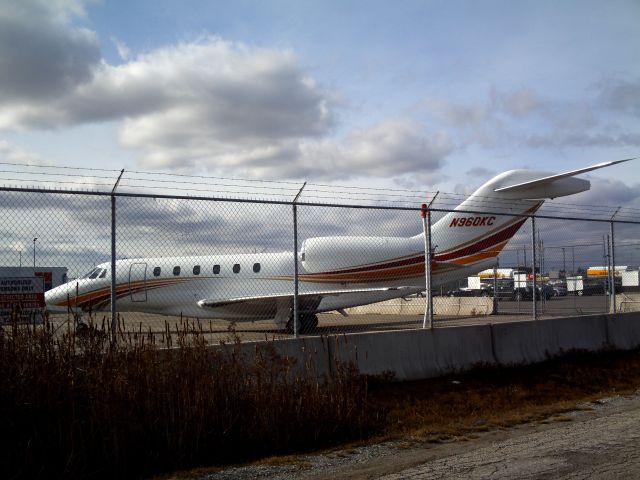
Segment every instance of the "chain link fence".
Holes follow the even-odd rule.
[[[174,331],[198,331],[210,341],[261,340],[303,335],[330,334],[464,324],[469,322],[556,317],[633,310],[639,304],[640,221],[535,214],[540,204],[531,201],[522,214],[512,215],[513,205],[477,204],[460,209],[433,207],[428,210],[414,207],[358,204],[341,205],[296,201],[217,198],[123,192],[84,192],[8,187],[0,189],[3,244],[0,250],[0,279],[5,287],[1,300],[4,321],[18,310],[28,310],[25,299],[10,289],[16,279],[37,277],[42,280],[49,320],[64,331],[92,325],[123,334],[152,334],[162,338]],[[431,244],[431,254],[424,248],[428,238]],[[424,287],[430,278],[430,291]]]

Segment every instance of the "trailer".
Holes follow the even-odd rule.
[[[631,270],[629,271],[622,272],[622,287],[640,287],[640,270]]]

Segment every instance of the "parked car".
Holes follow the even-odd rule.
[[[542,285],[537,285],[537,286],[540,290],[542,294],[542,298],[546,299],[547,300],[555,296],[555,291],[553,287],[553,286],[546,284],[540,284]]]
[[[568,291],[566,283],[562,281],[557,280],[555,281],[551,281],[547,284],[553,289],[553,296],[558,297],[567,295]]]
[[[476,297],[480,296],[484,297],[488,297],[492,295],[491,290],[487,285],[482,284],[480,289],[474,289],[467,287],[459,287],[458,289],[447,291],[447,295],[451,297]]]
[[[576,291],[576,295],[581,296],[601,295],[605,293],[605,282],[597,280],[585,279],[583,282],[583,288]]]
[[[514,289],[514,293],[513,298],[516,300],[531,300],[533,297],[533,284],[528,284],[524,287],[518,287]],[[536,285],[536,300],[545,299],[550,299],[553,295],[553,288],[549,285],[544,284],[542,285]]]
[[[499,299],[508,299],[510,300],[514,298],[514,284],[512,280],[508,279],[500,279],[496,281],[497,290],[495,296]],[[488,290],[489,296],[494,297],[494,292],[493,283],[488,283]]]
[[[530,285],[523,287],[518,287],[514,288],[513,292],[513,296],[514,300],[531,300],[533,297],[533,287]],[[536,300],[540,298],[539,289],[536,296]]]

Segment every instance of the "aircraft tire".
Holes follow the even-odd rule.
[[[86,323],[82,322],[79,322],[76,326],[76,335],[80,336],[87,335],[89,331],[89,327]]]

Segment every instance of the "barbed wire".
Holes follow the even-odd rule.
[[[342,201],[358,202],[376,205],[405,205],[409,208],[414,208],[417,203],[425,201],[430,202],[436,196],[433,208],[453,209],[463,202],[468,209],[492,207],[498,213],[512,214],[519,204],[517,200],[509,200],[475,194],[471,197],[461,193],[424,190],[407,190],[395,188],[350,186],[308,182],[300,198],[317,200],[330,204]],[[207,193],[214,195],[237,195],[241,197],[275,198],[292,197],[300,191],[301,182],[237,178],[135,170],[126,171],[120,185],[132,190],[141,189]],[[53,165],[40,165],[12,162],[0,162],[0,165],[21,167],[22,170],[0,170],[0,174],[14,176],[3,176],[0,181],[7,182],[50,184],[53,190],[58,185],[69,185],[75,187],[112,187],[121,170],[90,167],[76,167]],[[552,209],[556,213],[588,215],[602,217],[613,215],[617,209],[616,218],[634,220],[640,218],[640,208],[585,204],[551,201],[543,205],[544,210]],[[184,188],[179,186],[206,186],[211,188]],[[104,180],[112,180],[113,184],[93,181],[93,179]],[[113,173],[113,177],[94,173],[102,173],[106,172]],[[38,171],[25,171],[24,168],[30,168]],[[89,175],[76,172],[91,172]],[[30,178],[36,174],[39,178]],[[153,178],[159,176],[167,178]],[[41,171],[45,169],[54,171]],[[86,179],[81,181],[73,179]]]

